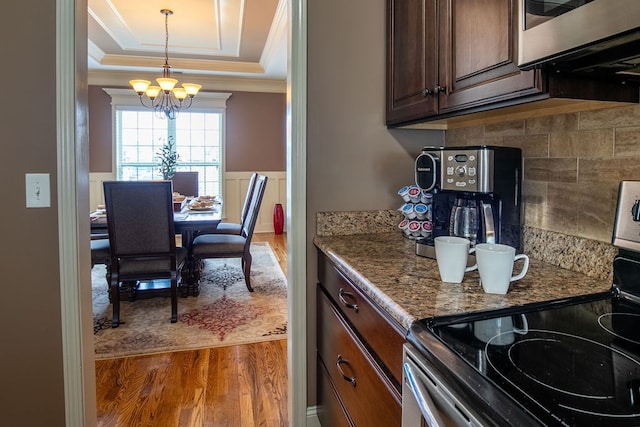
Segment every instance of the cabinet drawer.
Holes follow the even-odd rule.
[[[381,371],[376,369],[377,365],[368,352],[359,342],[357,338],[343,321],[331,302],[320,289],[318,293],[318,350],[322,363],[327,369],[331,381],[354,425],[359,426],[399,426],[401,422],[401,401],[400,394]]]
[[[349,282],[322,253],[318,255],[318,273],[321,284],[325,289],[327,293],[346,318],[351,322],[354,328],[367,344],[372,348],[393,377],[397,389],[401,391],[402,367],[402,347],[405,341],[405,332],[398,324],[379,309],[356,287]]]
[[[318,404],[319,402],[318,416],[321,426],[342,427],[354,427],[339,399],[328,372],[319,356],[317,364],[318,368],[317,378],[318,376]]]

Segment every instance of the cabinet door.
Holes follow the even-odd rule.
[[[450,111],[471,108],[528,95],[539,93],[535,71],[520,71],[517,65],[518,33],[516,0],[440,0],[439,21],[441,26],[440,37],[440,72],[439,81],[441,86],[446,86],[446,91],[439,94],[439,113],[444,114]]]
[[[437,114],[437,97],[426,92],[436,86],[438,78],[436,0],[387,0],[387,124],[396,124]]]

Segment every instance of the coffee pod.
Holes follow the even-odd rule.
[[[410,201],[409,192],[410,187],[408,186],[404,186],[398,191],[398,195],[403,198],[403,199],[405,202],[409,202]]]
[[[421,192],[420,188],[416,186],[411,186],[408,193],[411,202],[414,203],[419,203],[420,201],[421,196]]]
[[[414,210],[416,214],[416,218],[419,220],[424,220],[426,219],[426,215],[428,210],[427,205],[421,203],[414,205]]]
[[[411,234],[411,233],[408,227],[409,225],[409,220],[405,219],[401,221],[398,226],[401,231],[407,236]]]
[[[408,226],[411,236],[417,237],[421,236],[421,226],[419,221],[410,221]]]
[[[421,235],[424,237],[429,237],[431,234],[433,229],[433,225],[431,221],[423,221],[421,224]]]
[[[406,203],[402,208],[402,212],[406,219],[412,220],[412,219],[416,218],[416,214],[414,209],[414,205],[411,203]]]
[[[422,190],[421,195],[420,202],[426,204],[431,204],[432,202],[433,195],[426,190]]]

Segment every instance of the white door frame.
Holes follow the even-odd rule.
[[[88,176],[80,176],[77,166],[78,153],[76,143],[77,134],[76,81],[86,82],[86,76],[76,76],[76,61],[85,59],[77,57],[75,39],[77,18],[87,14],[77,13],[77,8],[87,8],[86,0],[56,0],[57,29],[56,54],[57,120],[57,184],[59,229],[61,302],[66,426],[90,426],[95,424],[95,390],[88,390],[87,384],[93,384],[94,368],[87,361],[93,360],[93,345],[82,340],[81,270],[88,266],[88,256],[80,253],[79,215],[84,214],[77,202],[79,188],[89,189],[78,184],[88,180]],[[306,304],[306,259],[307,247],[306,224],[306,84],[307,72],[306,68],[307,0],[288,0],[289,26],[289,65],[287,119],[287,188],[288,288],[289,338],[288,342],[289,406],[289,425],[302,426],[307,425]]]

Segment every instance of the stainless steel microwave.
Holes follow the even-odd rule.
[[[602,61],[604,57],[610,63],[627,61],[614,69],[638,67],[640,60],[640,0],[519,0],[519,67],[526,69],[555,62],[570,61],[580,58],[590,57],[594,61]],[[585,65],[590,66],[588,58]]]

